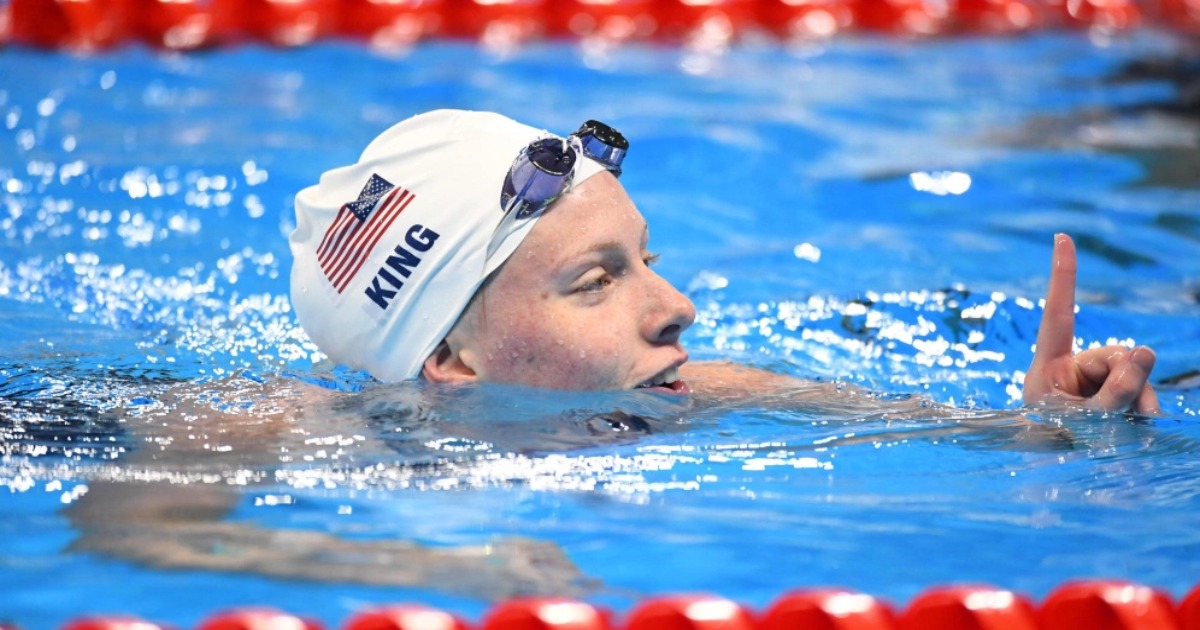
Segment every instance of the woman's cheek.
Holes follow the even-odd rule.
[[[501,355],[497,366],[506,379],[547,387],[577,389],[610,389],[622,387],[623,347],[632,347],[634,340],[619,338],[620,326],[612,319],[621,315],[604,309],[580,309],[554,308],[543,301],[535,305],[543,308],[528,309],[521,317],[508,317],[504,342],[505,354]]]
[[[610,381],[615,361],[611,355],[596,346],[592,330],[580,330],[574,335],[558,335],[547,338],[547,344],[540,348],[540,359],[534,362],[541,372],[540,379],[552,386],[576,389],[607,389],[612,387]]]

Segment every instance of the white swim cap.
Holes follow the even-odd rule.
[[[494,113],[439,109],[404,121],[385,131],[366,148],[357,163],[324,172],[318,185],[303,189],[295,199],[297,225],[289,240],[294,259],[291,280],[291,299],[301,325],[318,347],[335,362],[361,369],[386,382],[418,377],[425,360],[445,337],[484,280],[513,253],[541,215],[508,222],[500,233],[496,231],[505,215],[500,194],[515,159],[531,142],[551,135]],[[606,168],[580,154],[573,170],[572,187]]]

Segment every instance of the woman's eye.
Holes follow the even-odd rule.
[[[596,292],[601,291],[611,285],[613,280],[612,276],[606,273],[591,280],[580,286],[577,290],[580,292]]]
[[[643,261],[646,266],[652,266],[658,262],[660,258],[660,254],[652,253],[648,253],[643,255]]]

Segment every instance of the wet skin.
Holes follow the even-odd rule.
[[[585,390],[627,389],[668,380],[670,384],[656,389],[686,393],[687,387],[673,371],[689,358],[679,339],[696,317],[691,301],[650,268],[655,256],[648,249],[649,232],[645,220],[614,176],[601,172],[556,201],[460,319],[443,346],[425,365],[424,376],[433,382],[493,381],[560,389]]]
[[[728,363],[689,364],[679,337],[695,319],[695,308],[688,299],[649,267],[654,258],[648,249],[649,232],[644,219],[617,180],[606,172],[591,178],[552,205],[515,252],[470,305],[444,343],[424,364],[423,378],[438,383],[501,382],[570,390],[615,390],[648,386],[662,393],[679,394],[723,392],[754,396],[798,386],[798,380]],[[1050,281],[1035,356],[1024,383],[1026,405],[1045,404],[1150,414],[1161,413],[1149,378],[1156,356],[1148,347],[1107,346],[1074,353],[1074,297],[1077,262],[1074,242],[1061,233],[1055,239]]]
[[[1161,414],[1156,395],[1148,380],[1156,360],[1155,354],[1149,347],[1139,346],[1132,349],[1111,345],[1074,353],[1074,298],[1077,269],[1077,254],[1072,238],[1064,234],[1057,234],[1055,239],[1050,278],[1034,357],[1024,382],[1024,399],[1026,404],[1043,403],[1061,403],[1101,410],[1127,411],[1148,415]]]

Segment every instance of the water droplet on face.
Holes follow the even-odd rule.
[[[579,356],[580,359],[585,359],[586,357],[586,352],[584,351],[580,351]]]

